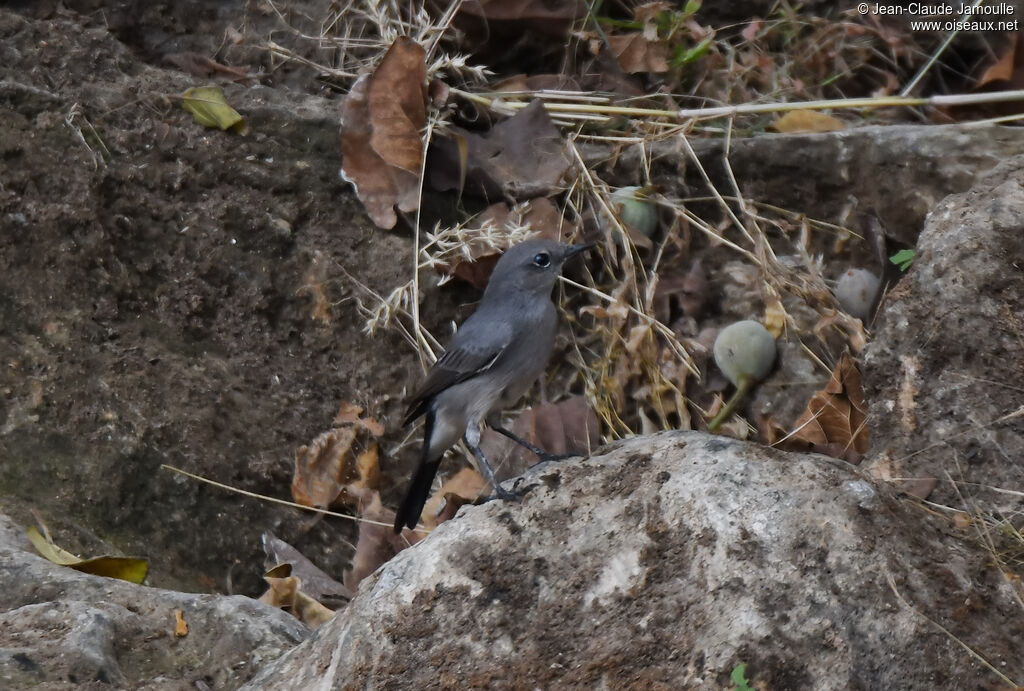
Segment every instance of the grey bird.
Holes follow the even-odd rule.
[[[550,295],[566,260],[593,247],[593,243],[569,245],[539,238],[518,244],[505,251],[495,266],[477,310],[458,329],[454,337],[411,398],[403,425],[425,415],[424,441],[419,464],[393,523],[396,534],[404,527],[415,528],[446,450],[463,437],[498,498],[508,499],[516,496],[500,487],[479,446],[482,422],[530,450],[542,459],[555,458],[500,426],[497,414],[516,402],[543,373],[553,348],[557,327],[557,311]]]

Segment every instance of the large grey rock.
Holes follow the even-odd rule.
[[[1024,158],[1018,155],[978,180],[968,192],[946,198],[930,215],[919,240],[913,266],[887,298],[876,325],[876,336],[865,352],[865,379],[874,449],[868,468],[881,477],[908,478],[933,477],[941,481],[934,499],[963,509],[965,497],[973,501],[986,486],[1020,492],[1024,484],[1024,312]],[[1007,511],[1020,504],[1020,496],[1001,492],[985,493],[984,508],[1000,505]]]
[[[591,459],[538,467],[526,477],[538,486],[519,504],[495,502],[468,509],[367,578],[346,610],[248,684],[248,689],[365,688],[724,688],[735,665],[747,663],[748,676],[762,688],[802,689],[985,688],[999,681],[951,636],[977,651],[1010,677],[1024,678],[1020,644],[1024,623],[1008,585],[974,545],[956,537],[919,510],[866,480],[852,466],[822,456],[785,454],[751,444],[692,432],[669,433],[617,443]],[[925,617],[949,629],[946,635]]]
[[[206,684],[208,688],[228,689],[237,687],[266,664],[305,638],[309,631],[290,615],[246,597],[190,594],[145,587],[113,579],[88,575],[50,563],[30,552],[21,530],[0,514],[0,656],[0,689],[67,688],[98,681],[103,687],[140,689],[197,688],[194,684]],[[181,610],[188,627],[187,636],[175,636],[175,610]]]

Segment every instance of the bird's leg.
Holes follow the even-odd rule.
[[[479,446],[480,438],[480,429],[478,421],[467,426],[467,430],[464,437],[464,441],[477,460],[480,470],[494,490],[493,496],[505,500],[515,500],[519,498],[517,494],[508,491],[503,488],[497,480],[494,473]]]
[[[515,500],[519,499],[519,495],[504,489],[497,480],[482,451],[477,445],[470,443],[467,438],[466,443],[474,455],[486,479],[494,490],[493,497],[505,500]]]
[[[538,457],[538,462],[560,461],[579,456],[579,454],[551,454],[515,434],[501,425],[498,419],[494,418],[488,420],[488,426],[495,431],[510,439],[533,453]]]

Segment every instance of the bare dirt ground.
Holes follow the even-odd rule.
[[[293,541],[326,568],[339,574],[351,554],[347,524],[322,521],[310,528],[297,513],[199,485],[159,468],[166,463],[253,491],[287,497],[295,449],[328,425],[342,400],[383,402],[400,394],[415,365],[411,351],[394,335],[363,336],[353,284],[338,282],[343,269],[370,288],[386,292],[408,271],[395,258],[409,256],[410,237],[374,229],[338,175],[336,116],[328,110],[295,116],[304,96],[282,89],[238,90],[254,132],[244,138],[204,129],[165,94],[179,93],[190,84],[184,75],[146,65],[172,41],[196,46],[217,40],[202,27],[223,29],[226,14],[242,10],[214,3],[121,5],[73,10],[0,11],[0,301],[2,370],[0,374],[0,489],[6,509],[27,524],[33,506],[69,545],[150,556],[152,584],[177,588],[259,593],[262,531]]]

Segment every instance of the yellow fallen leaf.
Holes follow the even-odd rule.
[[[814,110],[793,110],[788,112],[771,125],[771,129],[777,132],[784,133],[811,132],[825,132],[845,129],[844,123],[836,118]]]
[[[139,584],[143,582],[148,572],[148,560],[138,558],[101,556],[89,559],[82,559],[50,542],[33,526],[28,529],[27,536],[41,556],[56,564],[68,567],[89,574],[119,579]]]
[[[249,127],[242,116],[228,104],[220,87],[194,87],[185,91],[183,95],[183,108],[194,116],[197,122],[207,127],[214,127],[244,135],[248,133]]]
[[[187,622],[184,619],[182,610],[177,609],[174,610],[175,620],[175,630],[174,632],[176,637],[183,637],[187,635],[189,631]]]
[[[290,575],[291,569],[291,564],[278,564],[263,577],[271,588],[259,598],[260,601],[273,607],[288,610],[297,619],[301,621],[314,630],[327,621],[334,615],[334,611],[324,605],[301,590],[301,579]]]

